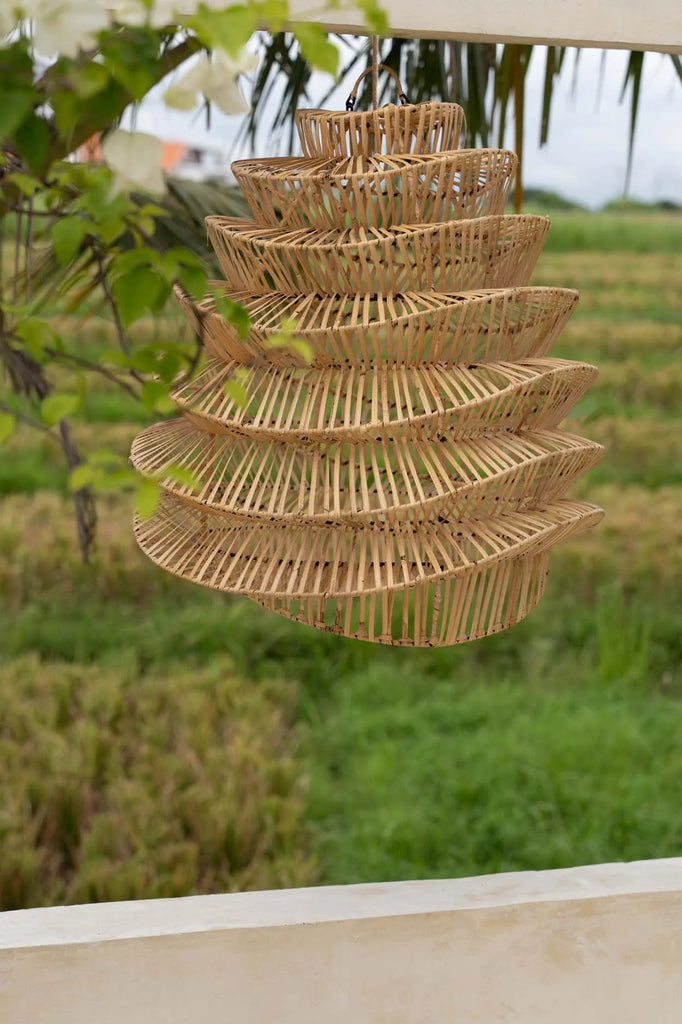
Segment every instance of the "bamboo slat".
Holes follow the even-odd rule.
[[[177,387],[172,396],[182,414],[203,431],[266,441],[282,441],[289,443],[356,441],[367,443],[409,437],[419,440],[442,436],[452,439],[519,430],[529,427],[555,427],[585,392],[598,371],[588,364],[552,359],[519,362],[399,367],[381,365],[373,369],[323,369],[253,365],[246,368],[235,360],[227,363],[212,359],[194,379]],[[224,390],[226,383],[237,378],[246,398],[241,403]]]
[[[230,289],[263,296],[275,290],[292,296],[310,292],[328,296],[339,294],[390,294],[419,291],[456,292],[527,285],[549,230],[549,221],[544,217],[529,215],[490,216],[431,225],[402,225],[393,229],[347,230],[342,232],[306,230],[288,231],[260,226],[251,221],[217,216],[207,218],[208,235]]]
[[[254,159],[234,162],[232,169],[258,224],[284,229],[316,229],[321,231],[372,228],[388,229],[403,224],[437,223],[457,219],[467,219],[503,214],[517,167],[517,158],[511,151],[492,149],[475,149],[429,154],[374,155],[367,157],[353,157],[345,161],[314,160],[298,157]]]
[[[602,458],[602,446],[567,433],[552,431],[527,431],[453,441],[445,437],[423,442],[410,437],[370,443],[317,444],[305,446],[229,438],[207,433],[181,419],[150,426],[136,438],[131,454],[132,465],[142,474],[159,479],[165,491],[194,505],[233,518],[280,524],[405,523],[445,517],[461,520],[478,518],[499,511],[514,511],[562,497],[575,479]],[[165,475],[177,464],[192,474],[193,484]]]
[[[332,159],[340,161],[352,157],[379,154],[426,154],[457,149],[464,120],[462,107],[452,103],[430,102],[399,106],[389,105],[365,112],[340,112],[316,109],[299,110],[296,115],[296,126],[304,155],[310,158]]]
[[[308,365],[307,359],[292,347],[272,344],[281,333],[280,325],[285,318],[296,323],[296,335],[308,344],[311,366],[360,367],[429,364],[451,365],[503,361],[513,362],[546,355],[576,306],[578,295],[574,290],[542,287],[521,287],[461,293],[411,292],[378,294],[288,295],[277,293],[255,296],[248,292],[231,291],[228,297],[244,306],[252,321],[246,339],[217,310],[213,294],[198,303],[177,289],[178,300],[210,355],[217,359],[247,364],[269,362],[281,365]],[[210,282],[217,298],[226,293],[225,282]]]

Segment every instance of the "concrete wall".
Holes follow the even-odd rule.
[[[426,0],[420,3],[413,0],[383,0],[383,7],[388,13],[392,34],[410,37],[449,37],[466,40],[514,41],[644,49],[682,51],[682,0],[468,0]],[[339,11],[314,18],[324,21],[335,30],[363,33],[363,18],[344,4]],[[290,10],[303,16],[317,6],[306,0],[292,0]]]
[[[4,1024],[380,1024],[647,1024],[678,1024],[682,1019],[682,863],[681,859],[467,879],[326,888],[21,911],[0,915],[0,1021]]]

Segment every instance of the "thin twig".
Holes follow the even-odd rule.
[[[19,273],[21,244],[21,236],[23,212],[23,202],[19,207],[15,215],[16,219],[15,234],[14,261],[13,292],[12,300],[15,305],[17,301]]]
[[[59,440],[50,428],[40,421],[19,410],[14,409],[8,406],[4,403],[0,401],[0,411],[10,415],[19,421],[32,428],[38,430],[51,436],[56,443],[59,443]]]
[[[88,370],[98,373],[110,380],[138,401],[140,396],[139,396],[135,390],[118,376],[115,372],[99,364],[68,352],[60,351],[51,347],[45,346],[44,351],[57,361],[67,361]]]
[[[83,562],[88,564],[96,533],[97,517],[95,502],[92,492],[89,487],[82,487],[72,493],[75,513],[79,545]],[[81,465],[83,460],[73,439],[70,427],[66,419],[59,422],[60,443],[70,471]]]
[[[99,249],[94,248],[95,255],[98,263],[99,271],[99,280],[106,299],[113,315],[116,333],[120,347],[124,354],[130,358],[132,354],[132,350],[121,319],[116,301],[110,287],[103,255]],[[144,378],[131,367],[130,374],[139,384],[144,384]]]

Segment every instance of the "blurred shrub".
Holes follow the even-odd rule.
[[[38,661],[33,654],[0,666],[0,703],[4,710],[0,744],[0,776],[5,780],[0,822],[0,910],[39,905],[177,896],[194,893],[306,885],[315,879],[315,866],[301,848],[303,792],[289,718],[295,694],[291,686],[280,683],[250,685],[237,681],[226,658],[204,668],[143,677],[121,671]]]

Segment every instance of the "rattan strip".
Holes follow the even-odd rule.
[[[525,617],[538,603],[544,592],[548,565],[548,554],[544,552],[538,555],[510,558],[456,580],[448,579],[420,584],[409,588],[342,599],[320,596],[300,599],[251,597],[258,605],[290,619],[334,634],[367,641],[400,646],[434,647],[452,645],[494,634],[513,625]]]
[[[392,523],[445,517],[457,519],[484,517],[504,511],[516,511],[562,498],[573,481],[602,458],[603,448],[596,443],[556,431],[528,431],[453,442],[446,438],[422,442],[411,438],[365,444],[352,443],[301,448],[278,442],[261,442],[208,435],[183,419],[151,425],[136,438],[131,451],[131,463],[140,473],[159,479],[163,488],[176,497],[232,518],[278,523],[291,522],[323,525]],[[177,466],[191,474],[193,485],[164,475]]]
[[[253,159],[233,162],[232,170],[257,223],[287,230],[314,228],[321,231],[372,228],[390,228],[404,224],[433,223],[503,214],[516,171],[517,159],[511,151],[496,149],[473,149],[438,154],[356,157],[342,163],[307,159],[298,157]]]
[[[184,416],[205,431],[265,441],[282,441],[292,444],[347,441],[366,442],[408,437],[420,440],[445,435],[452,439],[488,433],[514,432],[526,427],[551,428],[557,425],[588,388],[598,371],[588,364],[551,359],[526,362],[447,367],[379,367],[375,369],[325,370],[255,366],[243,370],[238,363],[209,362],[196,378],[174,390],[172,396]],[[237,402],[224,388],[237,374],[245,399]]]
[[[431,225],[403,226],[390,231],[375,229],[365,232],[286,232],[259,227],[250,221],[221,217],[206,218],[209,237],[230,289],[258,295],[274,291],[299,295],[304,292],[367,294],[390,294],[414,291],[458,292],[486,288],[504,288],[527,285],[550,227],[547,218],[530,215],[509,215]]]
[[[466,524],[451,520],[435,524],[407,524],[369,529],[234,524],[221,516],[194,508],[166,494],[152,517],[134,522],[138,544],[151,560],[173,574],[213,589],[259,597],[332,597],[347,598],[372,592],[393,591],[438,579],[461,578],[518,555],[535,555],[590,528],[604,516],[602,510],[586,503],[564,500],[520,513],[508,513]]]
[[[198,303],[178,290],[176,294],[183,309],[211,357],[248,364],[268,362],[278,365],[309,365],[305,357],[292,347],[271,344],[280,333],[282,320],[286,318],[297,323],[296,335],[308,343],[311,367],[363,367],[382,365],[451,364],[522,360],[546,355],[576,306],[577,292],[568,289],[529,287],[447,295],[435,293],[406,293],[394,295],[285,295],[277,293],[255,297],[247,292],[230,292],[230,297],[244,306],[251,318],[251,327],[246,338],[241,338],[236,328],[218,313],[212,295]],[[225,282],[210,282],[216,294],[225,293]]]
[[[319,109],[301,109],[295,115],[296,126],[304,154],[309,157],[342,160],[349,157],[370,155],[375,153],[402,154],[410,153],[421,154],[457,149],[464,120],[462,107],[452,103],[429,102],[401,106],[389,105],[365,112],[336,112]]]

